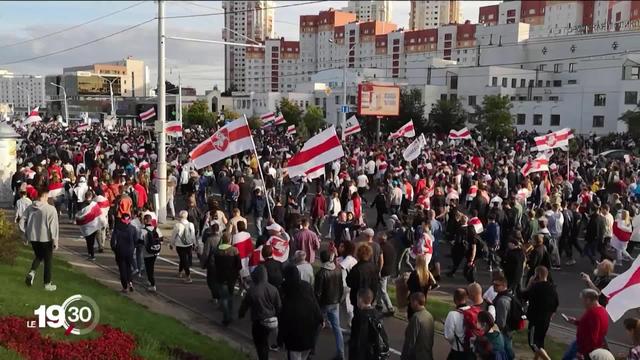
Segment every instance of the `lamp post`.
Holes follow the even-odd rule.
[[[25,92],[27,96],[27,113],[30,113],[31,109],[30,105],[31,101],[31,99],[29,91],[23,87],[19,85],[16,85],[17,88]]]
[[[68,126],[69,122],[68,107],[66,89],[62,86],[51,82],[50,84],[61,89],[62,89],[63,94],[64,98],[65,120],[65,122]]]
[[[110,93],[111,113],[112,116],[116,115],[115,114],[115,107],[113,89],[113,84],[117,79],[118,81],[119,77],[114,78],[110,80],[110,79],[101,75],[97,75],[100,77],[105,80],[109,83]]]
[[[166,221],[166,212],[167,200],[166,196],[167,186],[166,140],[166,131],[165,127],[166,117],[166,109],[165,105],[166,101],[165,66],[165,0],[158,0],[158,61],[157,84],[158,89],[157,100],[157,117],[159,125],[158,140],[158,157],[157,161],[158,189],[158,201],[159,205],[157,210],[158,220],[161,224]]]
[[[346,97],[347,97],[346,71],[347,69],[347,59],[349,55],[357,44],[355,43],[351,46],[350,46],[344,57],[343,76],[343,105],[348,105]],[[344,127],[346,123],[346,112],[342,112],[342,105],[341,107],[342,117],[341,130],[344,131]],[[335,45],[333,39],[331,39],[327,40],[331,43]]]

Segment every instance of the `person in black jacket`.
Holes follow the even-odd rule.
[[[289,359],[307,359],[315,346],[318,333],[323,322],[322,314],[312,288],[310,284],[301,280],[299,271],[297,267],[293,265],[289,265],[284,270],[284,281],[282,289],[283,296],[281,313],[279,318],[278,337],[281,338],[288,352]]]
[[[550,270],[551,266],[551,261],[550,256],[544,244],[544,239],[542,234],[537,234],[533,236],[532,242],[533,248],[528,254],[527,264],[528,270],[525,280],[527,284],[531,278],[535,275],[535,269],[539,266],[543,266]]]
[[[116,262],[118,266],[122,288],[122,292],[133,291],[132,277],[133,257],[138,236],[136,228],[130,224],[130,214],[125,213],[118,219],[116,221],[111,239],[111,247],[115,254]]]
[[[377,215],[376,219],[376,223],[374,229],[377,229],[380,224],[385,228],[384,214],[388,213],[387,202],[386,197],[384,193],[384,188],[379,187],[378,193],[371,204],[371,208],[376,208]]]
[[[320,254],[322,265],[320,269],[316,274],[314,284],[316,297],[323,314],[327,319],[331,326],[336,342],[336,355],[334,359],[344,359],[344,341],[340,325],[340,315],[339,304],[343,296],[344,290],[342,276],[342,270],[335,264],[333,254],[324,249]]]
[[[551,359],[544,348],[544,342],[551,320],[552,315],[555,313],[559,305],[558,295],[555,286],[547,280],[549,272],[547,268],[543,266],[538,266],[535,270],[535,276],[530,279],[527,288],[520,294],[523,300],[529,301],[529,305],[527,311],[527,315],[529,331],[529,344],[537,358],[548,360]]]
[[[252,331],[252,335],[258,358],[258,360],[268,360],[269,348],[268,341],[270,333],[278,328],[278,316],[281,310],[282,304],[278,290],[273,286],[267,282],[267,273],[264,265],[259,265],[251,274],[253,282],[242,302],[239,311],[239,318],[242,319],[245,315],[247,310],[251,309]]]
[[[596,262],[595,257],[598,250],[601,254],[602,258],[601,260],[605,258],[604,253],[604,236],[606,225],[605,219],[599,212],[597,207],[594,207],[591,212],[586,228],[585,239],[586,245],[584,250],[585,256],[586,254],[594,265]]]
[[[506,278],[507,278],[508,288],[517,294],[520,290],[526,256],[520,242],[517,237],[511,239],[509,242],[502,258],[501,265]]]
[[[394,277],[396,270],[396,251],[393,245],[388,239],[386,234],[379,235],[379,244],[381,249],[382,257],[384,260],[380,273],[380,293],[377,299],[377,308],[382,309],[386,309],[386,315],[391,316],[395,313],[395,309],[387,292],[387,285],[390,278]]]
[[[350,300],[353,305],[357,303],[358,292],[362,289],[367,289],[372,290],[373,294],[377,294],[379,289],[379,269],[372,261],[373,252],[370,245],[367,243],[362,243],[357,247],[356,256],[358,262],[351,270],[348,274],[345,282],[350,289]],[[354,314],[358,312],[355,310]]]
[[[239,277],[239,273],[242,267],[240,256],[237,248],[230,244],[230,235],[224,234],[214,250],[214,262],[215,270],[214,274],[216,291],[219,297],[220,302],[223,314],[223,325],[227,326],[232,322],[233,294],[234,287]]]
[[[351,327],[351,335],[349,341],[349,360],[367,360],[376,359],[379,354],[375,354],[374,340],[377,334],[373,333],[374,330],[371,325],[371,319],[378,319],[381,317],[372,305],[374,294],[369,288],[361,288],[357,294],[357,311],[354,316]]]
[[[261,252],[262,256],[265,260],[263,264],[266,270],[268,282],[275,287],[280,290],[283,280],[282,267],[282,263],[274,259],[272,255],[272,247],[269,245],[263,245]]]

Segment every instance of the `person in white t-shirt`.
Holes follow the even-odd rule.
[[[365,204],[367,203],[366,199],[364,197],[365,192],[368,190],[369,186],[369,180],[367,176],[362,172],[361,172],[356,179],[357,186],[357,190],[360,196]]]

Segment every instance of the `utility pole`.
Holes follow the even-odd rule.
[[[166,222],[166,208],[167,202],[166,198],[167,178],[166,149],[166,131],[165,127],[166,117],[166,109],[165,105],[166,99],[165,70],[165,0],[158,0],[158,68],[157,75],[158,89],[157,110],[158,120],[160,127],[158,135],[158,159],[157,165],[158,187],[158,197],[159,201],[157,212],[159,222],[162,223]]]
[[[97,75],[109,83],[110,95],[111,111],[111,115],[115,117],[116,111],[115,113],[115,108],[113,88],[113,84],[116,80],[120,79],[119,77],[112,79],[110,79],[101,75]]]
[[[176,120],[178,120],[182,125],[182,100],[181,79],[181,75],[179,72],[178,77],[178,98],[176,112]]]

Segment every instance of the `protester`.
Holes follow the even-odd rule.
[[[132,274],[135,247],[138,241],[138,233],[135,227],[130,224],[131,218],[129,214],[123,213],[116,222],[112,233],[111,242],[111,247],[115,254],[115,259],[118,267],[122,289],[123,293],[134,291],[133,285]]]
[[[632,344],[626,359],[629,360],[640,360],[640,321],[636,318],[627,318],[623,320],[623,325],[628,334]]]
[[[350,298],[351,304],[357,304],[359,292],[364,289],[368,289],[374,294],[378,293],[379,283],[379,268],[372,262],[373,252],[370,245],[367,243],[363,243],[358,246],[356,256],[358,261],[347,274],[346,283],[350,290]],[[373,294],[371,300],[373,302]],[[357,315],[357,311],[353,313]]]
[[[317,300],[324,316],[328,321],[332,329],[335,338],[336,346],[336,354],[334,359],[339,360],[344,359],[344,342],[342,332],[340,325],[340,314],[339,303],[343,297],[344,291],[342,270],[334,263],[334,255],[324,249],[320,254],[320,259],[322,263],[321,267],[316,274],[314,287]]]
[[[185,283],[192,283],[190,268],[192,264],[192,253],[194,250],[194,246],[198,246],[197,242],[196,231],[193,223],[188,221],[188,211],[182,210],[179,214],[179,221],[174,226],[172,233],[172,241],[170,245],[171,250],[175,247],[179,257],[178,277],[182,279],[184,271]]]
[[[548,269],[542,265],[535,268],[535,276],[530,279],[527,286],[520,295],[522,299],[529,302],[527,313],[529,332],[529,345],[532,349],[535,355],[534,360],[542,359],[547,360],[551,359],[546,350],[544,345],[547,332],[551,322],[551,318],[556,311],[559,305],[558,295],[554,285],[548,281]]]
[[[433,316],[425,309],[426,299],[424,294],[420,292],[416,292],[411,295],[409,301],[409,305],[413,312],[413,316],[409,318],[409,322],[405,331],[404,342],[401,358],[403,360],[433,360],[433,350],[435,326]]]
[[[568,349],[563,356],[563,360],[573,360],[577,355],[585,356],[589,355],[593,350],[605,347],[605,337],[608,331],[609,321],[606,311],[598,302],[598,293],[592,289],[583,289],[580,294],[580,298],[585,311],[579,320],[573,317],[566,317],[567,322],[577,327],[576,336],[576,340],[572,342]]]
[[[316,257],[315,253],[320,247],[320,240],[317,234],[309,229],[309,222],[307,218],[301,218],[300,224],[302,228],[293,236],[293,245],[294,249],[304,251],[306,258],[306,262],[314,262]]]
[[[478,324],[483,334],[483,336],[475,340],[475,352],[481,360],[505,360],[509,359],[505,349],[504,337],[495,323],[493,316],[489,311],[481,311],[477,317]]]
[[[299,250],[295,252],[293,260],[294,264],[298,269],[301,280],[306,282],[313,287],[314,285],[314,271],[312,265],[306,261],[306,254],[303,250]]]
[[[144,266],[149,284],[148,290],[152,292],[156,292],[155,271],[155,262],[161,250],[161,246],[163,239],[162,234],[152,224],[152,215],[145,215],[143,219],[144,223],[144,226],[141,237],[143,240],[143,248]]]
[[[360,360],[379,359],[382,353],[388,353],[388,344],[384,343],[387,338],[385,330],[379,320],[379,315],[373,306],[374,292],[369,288],[360,288],[357,293],[357,303],[357,309],[351,325],[351,335],[349,341],[349,360]]]
[[[239,277],[240,271],[242,267],[239,251],[232,245],[228,234],[224,234],[221,238],[219,243],[216,244],[210,243],[213,259],[212,259],[209,251],[207,268],[214,266],[214,287],[219,298],[223,315],[223,325],[228,326],[232,320],[234,287]],[[207,281],[209,278],[209,270],[207,273]]]
[[[433,276],[429,270],[425,255],[417,255],[416,260],[415,269],[411,272],[407,281],[407,285],[409,292],[409,298],[413,294],[418,292],[423,294],[427,299],[428,292],[437,284]],[[413,313],[412,307],[408,307],[407,312],[407,318],[410,319]]]
[[[451,348],[447,360],[468,360],[475,358],[475,356],[470,346],[464,346],[465,332],[463,312],[468,310],[471,308],[467,304],[468,299],[466,289],[459,288],[454,291],[453,299],[456,309],[449,312],[446,318],[444,326],[444,337],[449,343]]]

